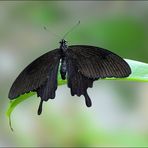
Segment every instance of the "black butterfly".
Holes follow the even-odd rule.
[[[60,69],[60,73],[63,80],[67,79],[68,83],[68,87],[70,88],[72,96],[76,95],[79,96],[84,95],[86,104],[89,108],[92,104],[87,92],[87,88],[93,86],[93,81],[102,78],[111,77],[120,78],[127,77],[131,74],[131,70],[128,64],[120,57],[112,52],[102,48],[92,46],[84,45],[80,45],[66,46],[66,42],[63,38],[60,43],[60,47],[45,54],[38,58],[25,68],[17,78],[14,82],[10,90],[9,95],[9,99],[14,99],[23,94],[33,91],[37,92],[37,96],[41,98],[41,101],[38,110],[38,115],[40,115],[42,111],[42,107],[43,101],[48,101],[48,99],[55,99],[55,92],[57,88],[57,77],[59,65],[61,62]]]

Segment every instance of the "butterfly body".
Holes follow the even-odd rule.
[[[60,48],[59,48],[61,52],[61,64],[60,71],[61,77],[64,81],[66,78],[66,74],[67,70],[66,63],[66,55],[65,54],[68,49],[68,45],[67,47],[66,42],[63,38],[60,43]]]
[[[110,51],[105,49],[93,46],[85,45],[77,45],[67,46],[66,42],[63,38],[60,43],[60,47],[46,53],[38,58],[25,68],[20,74],[14,82],[9,92],[9,96],[8,97],[12,100],[23,94],[33,91],[37,92],[37,96],[41,98],[40,104],[38,110],[38,114],[41,115],[42,109],[43,101],[47,101],[50,99],[54,99],[56,95],[55,94],[57,87],[57,78],[59,66],[60,64],[60,73],[63,80],[67,79],[67,85],[70,89],[72,96],[76,95],[79,96],[83,95],[85,99],[86,106],[90,107],[92,105],[91,100],[87,92],[87,89],[92,87],[95,80],[108,77],[122,78],[127,77],[131,74],[131,70],[128,64],[121,57]]]

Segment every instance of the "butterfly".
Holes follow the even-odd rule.
[[[91,100],[86,90],[93,87],[93,81],[103,78],[112,78],[110,77],[121,78],[128,77],[131,73],[131,69],[127,62],[122,58],[116,54],[108,50],[98,47],[86,45],[77,45],[67,46],[67,42],[63,38],[60,42],[60,47],[46,53],[38,58],[25,68],[20,74],[14,82],[9,92],[9,96],[10,100],[15,99],[21,95],[27,93],[31,91],[36,92],[38,97],[42,98],[41,99],[38,109],[38,115],[42,114],[42,106],[44,101],[48,101],[50,99],[55,99],[58,82],[57,77],[58,79],[58,70],[60,70],[60,75],[63,80],[67,79],[67,85],[70,89],[72,96],[76,95],[79,96],[83,95],[85,99],[86,107],[90,107],[92,104]]]

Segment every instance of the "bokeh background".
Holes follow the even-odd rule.
[[[92,108],[87,108],[84,102],[84,98],[75,96],[71,98],[70,91],[66,85],[59,86],[54,100],[50,100],[44,104],[43,112],[41,116],[37,116],[37,110],[40,99],[36,95],[18,105],[12,115],[12,121],[14,132],[11,132],[8,124],[8,120],[5,114],[9,104],[8,92],[12,83],[17,76],[28,64],[41,55],[53,49],[59,47],[59,42],[63,35],[75,24],[80,20],[81,24],[72,32],[66,38],[69,45],[76,44],[84,44],[93,45],[109,49],[125,58],[136,60],[148,63],[148,1],[46,1],[42,2],[38,1],[34,2],[24,1],[0,1],[0,146],[30,146],[82,146],[148,146],[148,84],[140,82],[110,81],[104,80],[96,81],[93,88],[88,90],[93,103]],[[44,30],[45,25],[48,29]]]

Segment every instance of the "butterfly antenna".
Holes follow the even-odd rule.
[[[66,32],[62,39],[63,39],[71,32],[80,24],[80,21],[78,21],[78,23],[71,28],[68,32]]]
[[[43,28],[44,30],[49,32],[53,35],[59,38],[61,37],[59,36],[50,30],[45,26]]]

